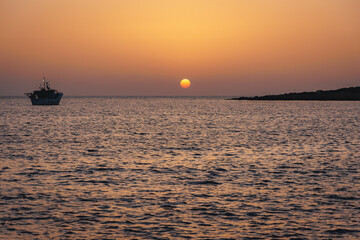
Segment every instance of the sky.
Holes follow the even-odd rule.
[[[0,96],[20,96],[37,88],[43,76],[49,80],[52,87],[64,93],[64,96],[251,96],[277,93],[335,89],[360,85],[360,0],[171,0],[0,0]],[[183,77],[191,80],[191,87],[184,89],[178,85]]]

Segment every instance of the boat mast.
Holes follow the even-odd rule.
[[[45,77],[43,77],[43,88],[47,90],[51,89],[50,88],[48,81],[47,83]]]

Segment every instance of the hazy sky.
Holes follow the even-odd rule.
[[[21,95],[36,88],[45,75],[54,88],[64,92],[65,96],[88,95],[137,96],[141,95],[156,96],[204,95],[245,96],[287,92],[360,86],[360,0],[148,0],[0,0],[0,95]],[[192,86],[184,90],[178,85],[182,78],[190,79]]]

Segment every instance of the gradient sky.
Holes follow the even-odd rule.
[[[67,96],[143,96],[248,96],[287,92],[360,86],[360,0],[164,0],[0,0],[0,96],[19,95],[34,90],[41,81],[42,76],[46,76],[53,87],[63,92]],[[190,78],[192,85],[187,89],[182,89],[179,84],[182,78]]]

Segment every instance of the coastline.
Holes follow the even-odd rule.
[[[230,100],[283,100],[292,101],[296,100],[305,101],[360,101],[360,87],[350,87],[348,88],[343,88],[335,90],[328,90],[326,91],[320,90],[312,92],[290,93],[281,94],[277,95],[269,95],[249,97],[242,97],[227,99]]]

